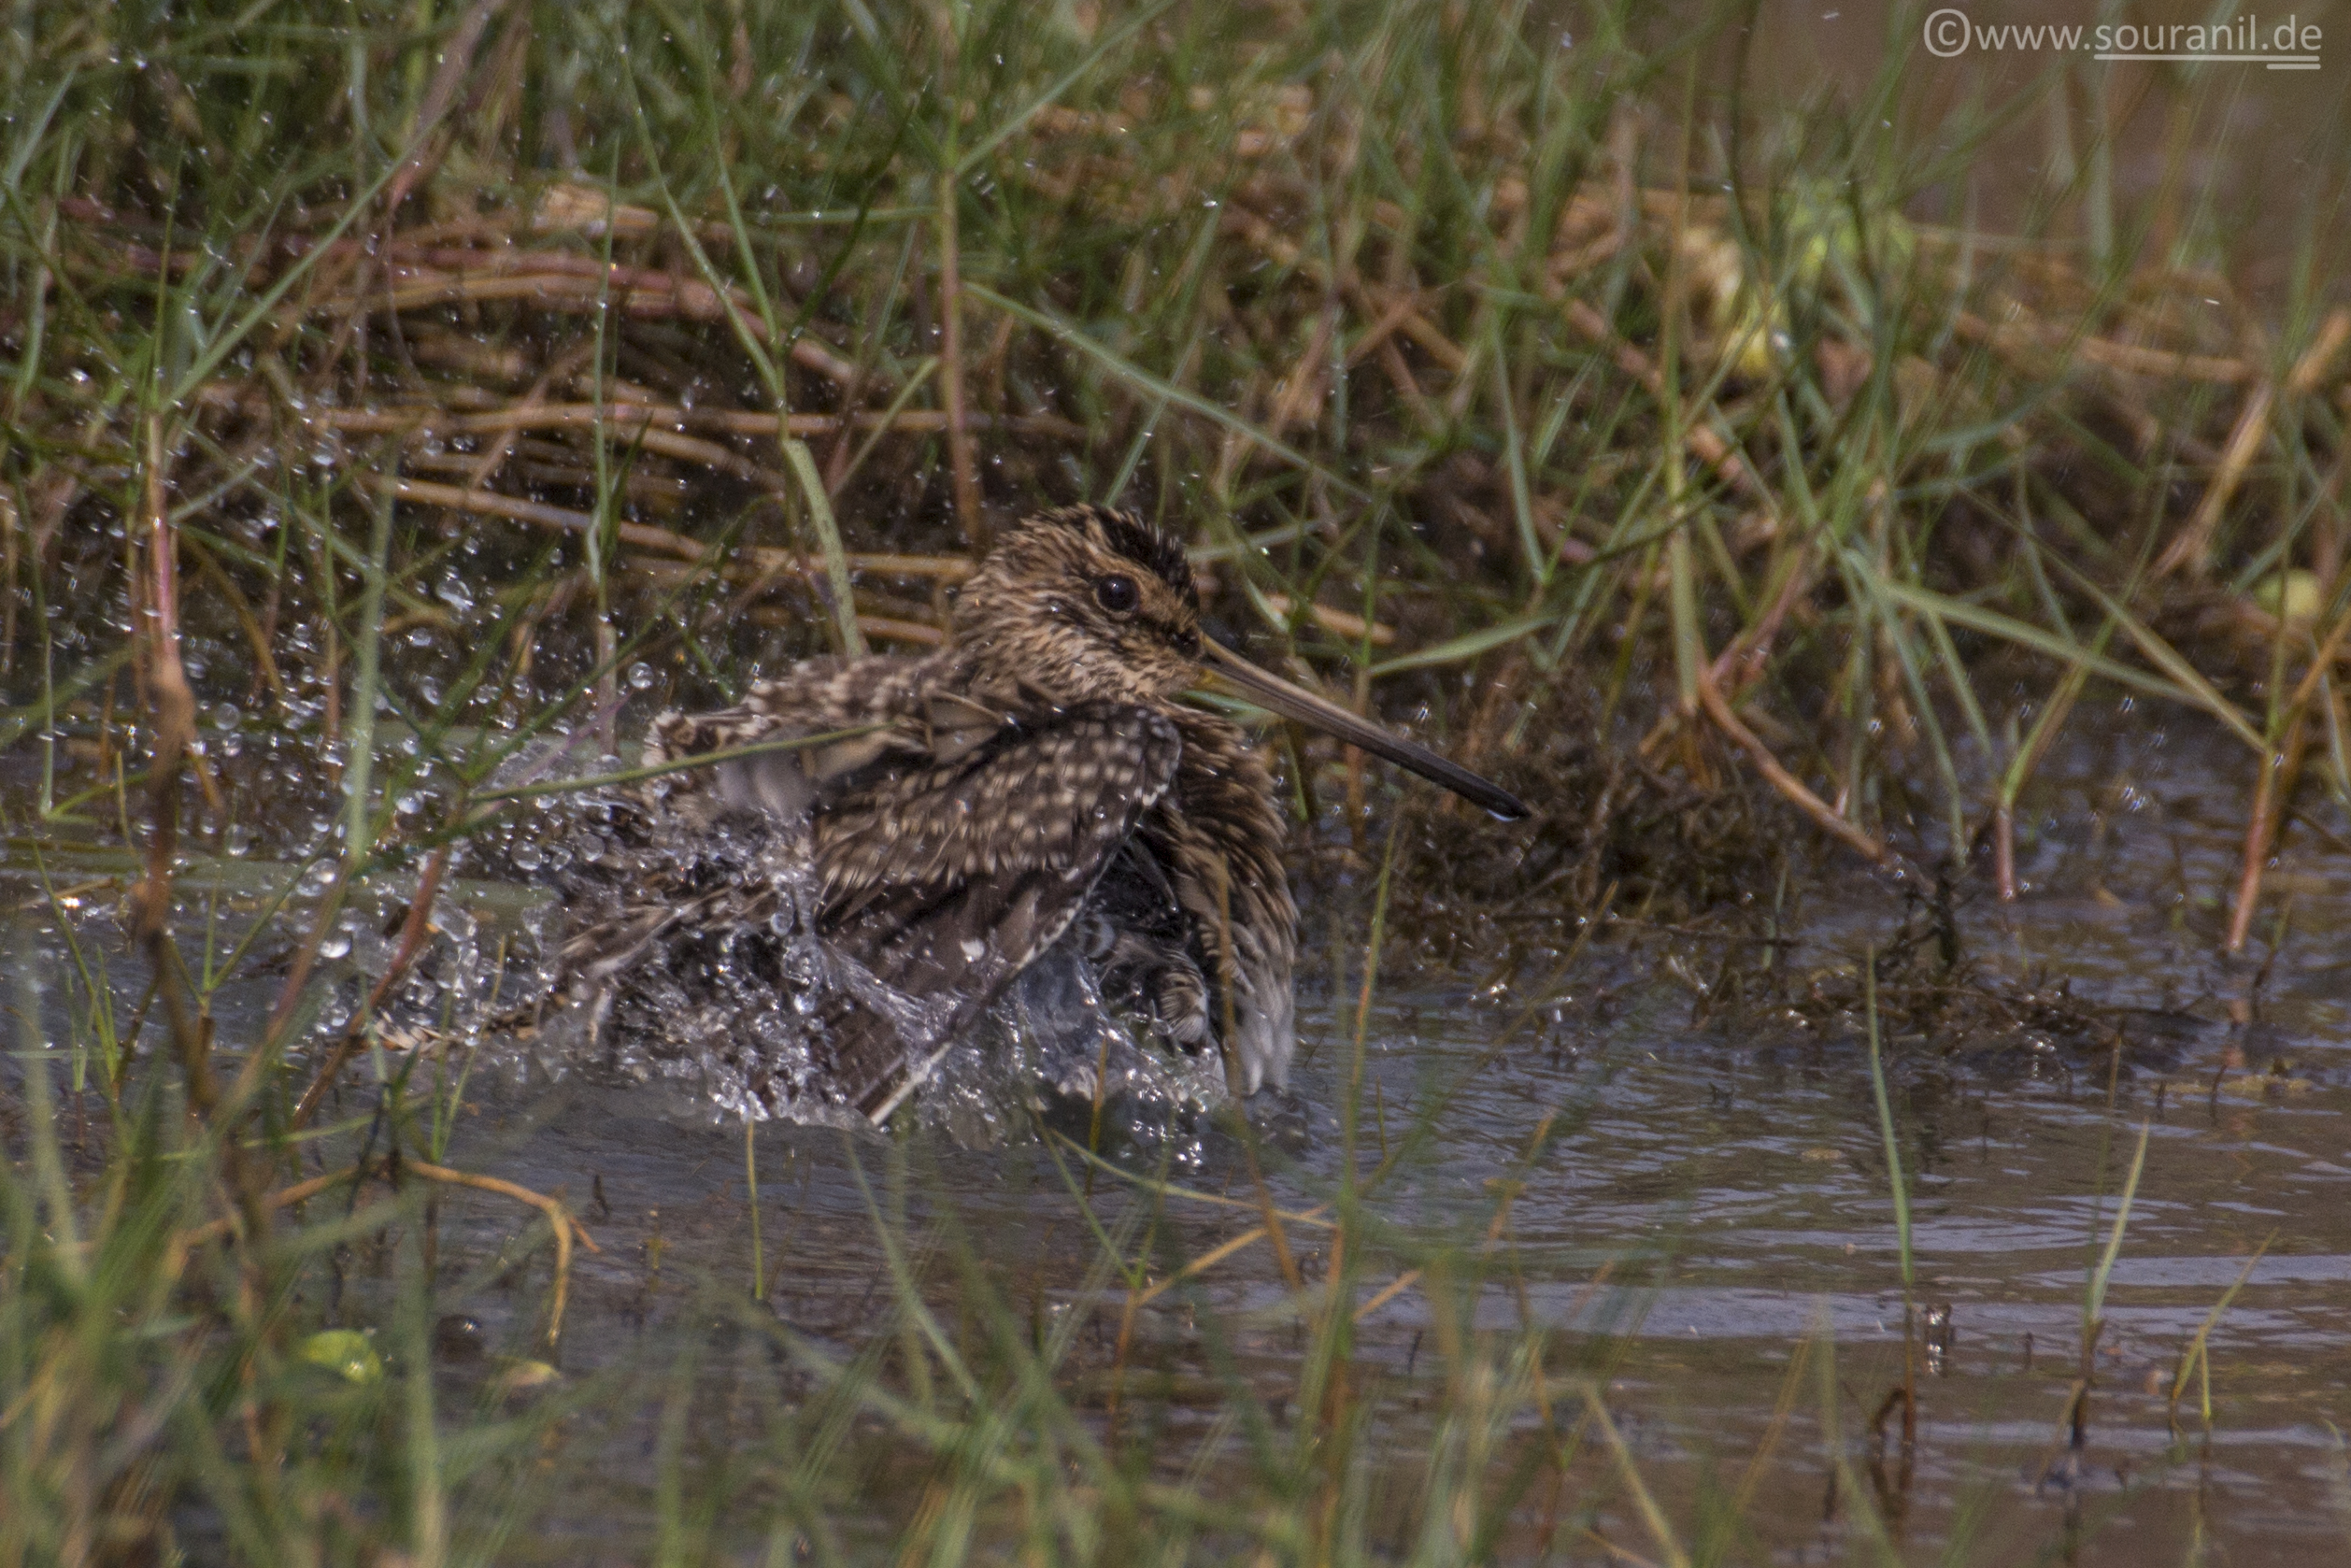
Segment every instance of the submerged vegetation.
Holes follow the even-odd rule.
[[[2226,896],[2181,903],[2199,941],[2234,954],[2287,919],[2264,875],[2351,797],[2344,492],[2351,392],[2341,109],[2294,175],[2309,197],[2248,288],[2223,135],[2238,79],[2198,66],[2133,107],[2065,59],[2002,91],[1934,78],[1899,12],[1875,66],[1802,99],[1757,84],[1754,10],[1176,4],[193,3],[0,10],[0,680],[14,1051],[0,1084],[0,1561],[1762,1561],[1757,1494],[1803,1408],[1843,1550],[1899,1559],[1933,1314],[1913,1292],[1900,1056],[2029,1033],[2079,1054],[2116,1121],[2129,1019],[1965,953],[1956,906],[2029,892],[2049,809],[2038,775],[2085,713],[2128,699],[2242,745],[2242,859]],[[714,704],[797,656],[936,643],[948,596],[995,532],[1042,503],[1129,504],[1188,538],[1218,633],[1497,777],[1536,808],[1508,829],[1275,729],[1332,988],[1320,1128],[1335,1173],[1303,1200],[1286,1133],[1223,1125],[1180,1168],[1105,1158],[1102,1118],[1043,1121],[994,1154],[1060,1272],[1019,1278],[974,1198],[926,1186],[932,1142],[745,1141],[739,1205],[752,1262],[682,1280],[657,1223],[624,1263],[592,1204],[502,1171],[476,1062],[576,775],[612,775],[656,708]],[[1846,1061],[1916,1326],[1857,1414],[1826,1321],[1794,1347],[1766,1442],[1666,1490],[1610,1391],[1620,1346],[1530,1308],[1512,1205],[1591,1105],[1580,1085],[1445,1186],[1444,1106],[1502,1053],[1558,1047],[1621,933],[1701,953],[1700,1014],[1756,1012],[1869,1050]],[[876,1282],[822,1330],[768,1301],[810,1244],[761,1230],[760,1192],[820,1160],[864,1232]],[[1407,1112],[1368,1067],[1388,985],[1435,975],[1475,984],[1483,1044]],[[2149,1147],[2122,1132],[2090,1175],[2107,1187],[2052,1476],[2084,1442],[2107,1289]],[[1800,947],[1783,924],[1791,876],[1906,889],[1910,919],[1873,953]],[[594,1311],[675,1330],[609,1355],[563,1354],[590,1257]],[[529,1294],[494,1355],[452,1303],[494,1285]],[[2234,1285],[2181,1355],[2169,1398],[2213,1418],[2207,1338]],[[1994,153],[2047,124],[2043,179],[1988,192]],[[1377,1313],[1417,1293],[1428,1340],[1368,1352]],[[2116,126],[2160,114],[2160,157],[2118,173]],[[1932,1549],[1967,1561],[1992,1527],[1972,1500]],[[1208,1290],[1256,1259],[1255,1293]]]

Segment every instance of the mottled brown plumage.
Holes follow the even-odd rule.
[[[564,952],[570,972],[609,994],[686,922],[798,920],[856,968],[821,996],[823,1059],[815,1082],[793,1090],[882,1115],[1027,967],[1061,941],[1178,1046],[1221,1048],[1235,1090],[1284,1084],[1294,1042],[1292,992],[1296,913],[1280,862],[1283,830],[1267,773],[1235,723],[1177,701],[1212,662],[1248,695],[1382,751],[1507,813],[1517,804],[1483,781],[1244,664],[1203,638],[1190,565],[1178,542],[1129,515],[1084,506],[1033,517],[990,554],[956,600],[948,646],[929,656],[812,660],[752,689],[735,708],[657,720],[645,756],[654,765],[789,738],[838,735],[797,749],[733,757],[668,777],[641,805],[689,825],[755,824],[814,871],[814,909],[787,916],[769,884],[703,867],[668,885],[634,889],[623,913],[577,935]]]

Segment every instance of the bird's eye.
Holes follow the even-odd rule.
[[[1122,575],[1110,575],[1098,579],[1095,585],[1095,595],[1102,607],[1114,613],[1121,614],[1133,611],[1139,603],[1140,595],[1138,586],[1133,578]]]

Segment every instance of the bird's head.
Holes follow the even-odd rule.
[[[1487,779],[1304,689],[1258,668],[1202,633],[1192,574],[1180,541],[1130,513],[1080,505],[1031,517],[995,548],[962,589],[954,612],[954,638],[992,677],[1019,682],[1059,705],[1098,700],[1154,706],[1165,704],[1209,677],[1255,704],[1406,767],[1508,820],[1526,816],[1525,805]]]
[[[1058,703],[1105,701],[1155,705],[1168,701],[1200,680],[1203,639],[1191,571],[1180,543],[1133,514],[1080,505],[1033,516],[1002,540],[962,588],[953,613],[954,638],[997,675],[1011,677]]]

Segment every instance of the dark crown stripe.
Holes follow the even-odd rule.
[[[1194,577],[1181,540],[1146,522],[1134,513],[1085,505],[1056,509],[1031,520],[1033,523],[1056,525],[1096,535],[1107,549],[1156,575],[1175,592],[1189,600],[1194,595]]]

